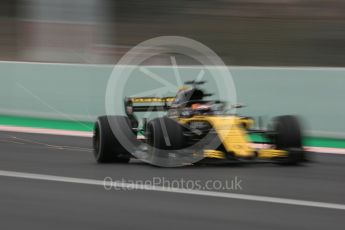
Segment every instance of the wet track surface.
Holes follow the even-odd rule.
[[[0,176],[0,229],[141,229],[179,228],[184,229],[230,229],[343,229],[345,222],[345,211],[341,210],[225,198],[138,190],[124,191],[106,190],[101,186]],[[102,180],[107,176],[115,180],[136,181],[151,181],[155,178],[163,178],[168,181],[184,179],[204,182],[210,180],[228,181],[237,177],[241,182],[241,189],[220,191],[225,192],[341,204],[345,204],[345,155],[319,154],[312,153],[312,162],[302,166],[285,167],[267,163],[253,164],[237,164],[197,166],[170,169],[154,167],[135,160],[128,164],[96,164],[92,155],[90,138],[12,133],[0,132],[0,170],[78,178]]]

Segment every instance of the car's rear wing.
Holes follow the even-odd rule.
[[[158,111],[167,111],[170,107],[171,103],[175,100],[175,97],[129,97],[125,99],[125,107],[131,107],[134,113],[135,112]]]

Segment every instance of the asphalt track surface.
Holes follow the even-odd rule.
[[[345,221],[345,210],[289,204],[275,203],[253,200],[247,200],[156,191],[134,190],[107,190],[102,186],[87,184],[60,182],[50,180],[32,179],[1,175],[0,180],[0,229],[172,229],[331,229],[344,229]],[[241,181],[241,188],[224,190],[222,192],[260,196],[322,202],[345,205],[345,155],[321,154],[312,153],[312,162],[302,166],[284,167],[266,163],[238,164],[195,166],[179,168],[157,168],[135,160],[128,164],[96,164],[92,155],[90,138],[0,132],[0,172],[15,172],[59,176],[69,178],[92,179],[101,181],[106,177],[110,177],[114,180],[131,181],[152,181],[154,177],[170,181],[183,179],[204,182],[210,180],[228,181],[236,178]]]

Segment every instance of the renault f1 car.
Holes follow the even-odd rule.
[[[290,115],[275,117],[270,127],[263,129],[253,129],[254,119],[229,112],[234,108],[241,108],[243,105],[233,105],[229,107],[226,102],[217,100],[205,100],[212,95],[208,94],[198,86],[206,82],[187,81],[186,86],[180,89],[175,97],[137,97],[125,98],[124,103],[126,116],[100,116],[95,123],[93,142],[95,160],[100,163],[115,162],[127,163],[132,158],[146,159],[148,162],[159,165],[159,157],[171,160],[178,159],[182,166],[184,159],[186,164],[209,161],[234,161],[262,159],[283,164],[296,164],[305,160],[305,153],[302,146],[302,133],[300,124],[297,117]],[[137,113],[148,111],[154,112],[161,111],[166,112],[165,116],[158,117],[151,119],[145,118],[137,119]],[[266,141],[260,147],[251,140],[251,134],[262,135]],[[149,158],[141,157],[144,151]]]

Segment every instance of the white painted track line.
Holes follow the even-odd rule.
[[[41,134],[58,135],[69,136],[88,137],[92,137],[93,133],[92,132],[84,131],[63,130],[54,129],[40,128],[24,127],[14,126],[10,126],[0,125],[0,131],[17,132],[26,133]]]
[[[320,153],[335,154],[340,154],[345,155],[345,149],[341,148],[336,148],[322,147],[304,146],[304,149],[307,151]],[[252,148],[267,148],[270,146],[266,144],[255,143],[251,145],[254,147]]]
[[[320,147],[305,147],[306,150],[312,152],[324,153],[337,154],[341,154],[345,155],[345,149],[341,148],[336,148]]]
[[[84,131],[62,130],[54,129],[40,128],[24,127],[14,126],[0,125],[0,131],[16,132],[25,133],[41,134],[56,135],[68,136],[85,137],[92,137],[93,133],[88,131]],[[341,148],[318,147],[307,146],[304,147],[308,151],[322,153],[336,154],[340,154],[345,155],[345,149]],[[259,144],[257,143],[252,145],[255,148],[264,148],[266,144]]]
[[[345,204],[341,204],[331,203],[312,201],[292,199],[274,197],[240,194],[220,192],[199,190],[195,190],[175,188],[171,188],[159,186],[150,186],[141,184],[119,183],[100,180],[78,178],[57,176],[41,174],[37,174],[21,172],[0,170],[0,176],[16,178],[22,178],[27,179],[60,182],[82,184],[88,185],[107,186],[108,188],[112,186],[118,189],[124,189],[130,190],[130,189],[160,192],[176,193],[183,194],[204,196],[213,197],[232,199],[261,202],[289,205],[291,205],[318,208],[332,209],[345,211]]]

